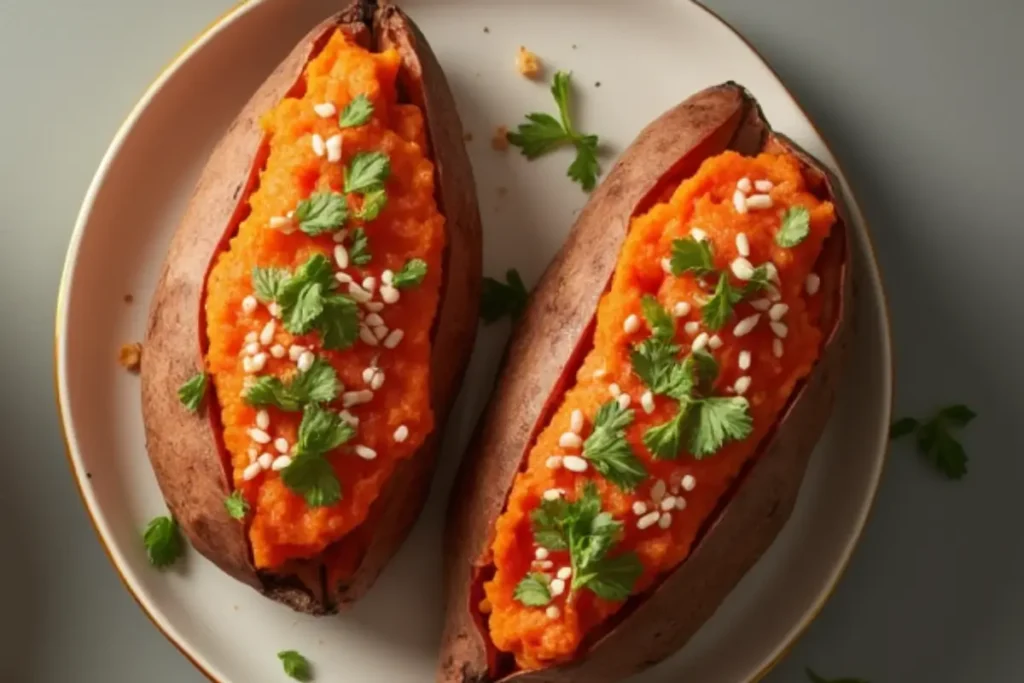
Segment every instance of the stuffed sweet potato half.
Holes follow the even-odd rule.
[[[312,31],[258,90],[213,152],[171,245],[151,307],[141,373],[147,451],[168,506],[194,547],[232,576],[301,611],[325,614],[363,595],[403,540],[425,500],[442,428],[456,393],[475,335],[481,264],[481,233],[473,180],[452,95],[428,44],[409,19],[389,3],[356,2]]]
[[[772,542],[792,510],[808,458],[826,423],[841,362],[849,301],[849,245],[836,186],[818,163],[768,127],[754,99],[731,82],[696,94],[646,127],[593,195],[562,250],[542,278],[509,347],[499,381],[454,488],[447,534],[447,617],[438,680],[447,683],[495,681],[616,681],[659,661],[686,642]]]

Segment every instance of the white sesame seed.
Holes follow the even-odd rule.
[[[340,283],[344,284],[348,284],[353,282],[352,276],[342,271],[335,272],[335,279]]]
[[[655,410],[655,404],[652,392],[648,390],[643,393],[640,400],[641,406],[645,413],[650,414]]]
[[[374,367],[369,367],[363,369],[361,376],[364,383],[369,383],[372,379],[376,371]]]
[[[739,255],[743,257],[750,257],[750,249],[749,240],[745,233],[738,233],[736,236],[735,241]]]
[[[637,522],[637,529],[644,530],[658,522],[660,515],[660,511],[654,510],[641,517]]]
[[[393,283],[394,274],[392,270],[388,269],[382,272],[381,277],[381,282],[386,285],[392,285]]]
[[[274,446],[277,451],[282,454],[287,453],[289,449],[289,443],[284,437],[280,437],[274,440]]]
[[[360,390],[358,391],[350,391],[342,393],[342,398],[343,406],[347,408],[367,403],[371,401],[373,397],[373,392],[369,390]]]
[[[622,393],[616,399],[619,406],[622,410],[628,409],[631,403],[631,399],[630,394]]]
[[[266,431],[269,427],[270,423],[270,419],[269,414],[266,410],[259,410],[256,414],[255,422],[257,427],[262,430]]]
[[[780,321],[789,309],[789,305],[782,303],[776,303],[771,308],[769,312],[769,316],[772,321]]]
[[[683,317],[689,314],[691,310],[691,305],[687,302],[681,301],[674,304],[672,311],[675,317]]]
[[[363,289],[372,294],[376,288],[377,284],[376,277],[368,276],[363,280],[362,285]]]
[[[272,471],[279,471],[284,469],[288,467],[292,462],[292,458],[287,455],[281,455],[273,460],[271,467]]]
[[[379,325],[374,327],[373,328],[373,332],[376,339],[381,340],[385,338],[388,334],[389,330],[385,325]]]
[[[707,235],[705,231],[699,228],[695,227],[690,229],[690,235],[694,240],[699,241],[703,241],[707,239]]]
[[[563,464],[564,468],[570,471],[578,473],[585,472],[588,468],[588,463],[585,459],[575,455],[568,455],[563,457]]]
[[[366,309],[371,312],[381,312],[384,308],[384,304],[381,302],[375,302],[371,301],[364,304]]]
[[[736,186],[738,190],[744,193],[750,193],[752,185],[749,177],[743,177],[738,181]]]
[[[668,274],[672,274],[671,261],[668,257],[661,258],[661,266],[664,273]]]
[[[334,247],[334,258],[336,263],[339,268],[343,269],[349,267],[349,255],[345,245],[339,244]]]
[[[268,221],[269,228],[274,229],[280,229],[290,225],[291,221],[287,218],[282,216],[272,216]]]
[[[372,297],[370,293],[366,291],[355,282],[350,282],[348,288],[349,293],[353,299],[360,303],[365,303],[370,301]]]
[[[560,437],[558,442],[560,447],[569,449],[578,448],[582,445],[582,440],[580,436],[572,432],[564,432]]]
[[[279,344],[274,344],[270,349],[271,356],[278,359],[283,358],[286,354],[286,350],[283,345]]]
[[[700,328],[700,323],[696,321],[688,321],[684,326],[684,330],[688,335],[692,336],[697,334]]]
[[[667,496],[661,500],[660,506],[661,510],[665,511],[669,511],[675,508],[676,502],[676,498],[673,496]]]
[[[297,361],[302,354],[306,351],[306,347],[296,344],[292,344],[288,350],[288,355],[289,359],[293,361]]]
[[[396,329],[391,331],[383,342],[384,347],[388,349],[395,349],[404,337],[404,332],[400,329]]]
[[[733,387],[737,394],[742,395],[746,393],[750,386],[752,380],[750,376],[745,375],[738,378],[734,383]]]
[[[681,481],[681,485],[684,490],[688,492],[694,490],[696,485],[696,481],[694,477],[690,475],[685,475]]]
[[[549,605],[545,610],[545,615],[550,619],[558,619],[561,614],[559,607],[556,605]]]
[[[297,362],[297,367],[299,371],[304,372],[308,371],[313,365],[315,358],[314,354],[309,351],[305,351],[299,358]]]
[[[622,393],[621,389],[617,383],[611,383],[608,388],[610,394],[614,397],[618,397]]]
[[[645,502],[641,501],[635,501],[632,505],[632,510],[634,514],[639,516],[645,514],[647,511],[647,506]]]
[[[755,273],[755,271],[750,261],[743,257],[739,257],[730,264],[732,273],[738,278],[742,280],[748,280],[752,278]]]
[[[262,352],[252,355],[251,365],[253,373],[257,373],[263,370],[265,366],[268,357],[266,353]]]
[[[374,374],[369,385],[374,392],[380,390],[384,383],[385,379],[385,374],[378,369]]]
[[[379,343],[377,339],[370,328],[364,325],[360,325],[359,334],[360,340],[371,346],[378,346]]]
[[[747,214],[746,196],[742,191],[736,190],[733,195],[732,199],[734,208],[738,214]]]
[[[716,334],[710,337],[708,341],[708,347],[714,350],[719,349],[723,344],[723,340]]]
[[[294,210],[290,210],[286,213],[286,217],[291,220],[294,216]]]
[[[754,187],[758,192],[765,193],[769,192],[775,187],[772,181],[765,179],[754,181]]]
[[[687,504],[685,499],[681,496],[677,496],[675,499],[675,503],[676,509],[680,510],[684,510]]]
[[[269,320],[261,331],[259,337],[259,342],[265,346],[270,345],[273,341],[274,335],[276,331],[276,320]]]
[[[738,357],[738,365],[741,370],[746,370],[750,368],[752,358],[750,350],[742,350]]]
[[[771,302],[767,299],[755,299],[750,302],[752,307],[756,310],[761,311],[766,311],[772,306]]]
[[[545,462],[545,466],[549,469],[556,470],[561,468],[563,459],[561,455],[552,455],[547,458]]]
[[[251,440],[259,444],[266,444],[271,442],[271,436],[261,429],[257,428],[248,428],[247,433]]]
[[[788,333],[788,328],[785,323],[777,322],[774,321],[769,324],[774,334],[781,339],[785,339]]]
[[[254,312],[257,306],[258,302],[256,298],[252,295],[248,295],[243,299],[242,304],[242,309],[245,314],[250,314]]]
[[[581,434],[584,424],[584,417],[582,411],[578,409],[572,411],[570,418],[570,430],[576,434]]]
[[[380,293],[381,297],[386,304],[394,304],[398,302],[400,298],[400,293],[397,288],[390,286],[381,286]]]
[[[819,291],[820,285],[820,277],[814,273],[810,273],[807,277],[805,283],[805,289],[808,295],[813,296]]]
[[[252,359],[249,355],[242,358],[242,365],[244,373],[249,374],[255,372],[253,368]]]
[[[258,341],[258,333],[254,331],[249,331],[245,336],[244,340],[246,343],[250,343]]]
[[[322,137],[318,134],[313,134],[311,142],[314,153],[317,157],[323,157],[326,150],[325,143]]]
[[[692,351],[696,352],[701,350],[707,345],[709,338],[708,332],[701,332],[693,341],[691,347]]]
[[[773,340],[772,351],[773,349],[773,355],[777,358],[782,358],[784,351],[783,341],[777,338]]]
[[[734,328],[733,331],[734,336],[741,337],[750,333],[756,326],[760,319],[760,314],[754,314],[739,321]]]
[[[535,549],[534,555],[536,560],[541,561],[546,560],[549,556],[549,550],[543,547],[539,547]]]
[[[327,102],[326,103],[316,104],[313,107],[315,113],[322,118],[329,118],[333,116],[337,113],[336,107],[333,103]]]
[[[562,567],[557,571],[556,576],[559,579],[564,580],[568,580],[572,575],[572,571],[571,567]]]
[[[271,453],[264,452],[257,458],[257,462],[263,470],[269,469],[273,463],[274,457]]]
[[[767,275],[769,280],[777,284],[781,282],[780,279],[777,267],[773,262],[769,261],[763,264]]]
[[[243,470],[243,481],[251,481],[262,472],[262,469],[258,462],[253,462]]]
[[[347,237],[348,233],[347,229],[343,228],[333,233],[332,239],[336,243],[342,243]]]
[[[340,410],[339,413],[339,417],[346,422],[354,427],[358,427],[359,423],[359,418],[355,416],[347,410]]]
[[[258,341],[254,341],[247,344],[243,349],[244,353],[251,356],[259,353],[262,349],[262,347]]]
[[[375,450],[364,445],[355,445],[354,449],[355,453],[361,458],[365,460],[373,460],[378,456]]]
[[[631,314],[625,319],[623,326],[624,331],[628,334],[632,334],[638,331],[640,327],[639,317],[635,314]]]
[[[271,302],[268,306],[268,311],[272,317],[277,318],[281,318],[281,310],[280,305],[276,302]]]
[[[564,491],[560,489],[549,489],[545,490],[542,496],[545,500],[552,501],[556,500],[560,498],[564,495]]]
[[[380,315],[376,313],[371,313],[364,318],[364,323],[369,326],[374,327],[383,326],[384,322]]]
[[[556,578],[552,580],[549,586],[550,593],[552,597],[556,597],[562,594],[565,590],[566,585],[564,580]]]
[[[773,203],[771,196],[766,194],[755,194],[746,198],[746,205],[748,209],[772,209]]]
[[[663,512],[658,520],[658,524],[661,529],[667,529],[671,526],[672,520],[672,515],[668,512]]]
[[[658,479],[651,488],[651,497],[655,504],[659,503],[665,495],[667,488],[666,482],[662,479]]]
[[[409,428],[405,425],[400,425],[395,431],[393,435],[393,440],[398,443],[402,443],[408,439],[409,433]]]
[[[539,561],[535,562],[536,567],[542,570],[546,570],[550,569],[554,567],[553,561],[548,560]]]
[[[336,134],[327,139],[325,144],[328,162],[335,163],[341,161],[342,155],[342,138],[340,134]]]

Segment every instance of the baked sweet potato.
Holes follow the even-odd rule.
[[[478,427],[453,490],[445,541],[447,615],[437,679],[445,683],[615,681],[655,664],[685,644],[773,541],[790,514],[809,458],[829,415],[843,358],[850,303],[850,248],[838,186],[820,164],[769,127],[754,99],[741,86],[729,82],[695,94],[645,127],[590,199],[565,244],[541,279],[510,343],[494,394]]]
[[[481,229],[473,179],[452,94],[426,39],[404,13],[384,0],[355,2],[311,31],[256,92],[213,151],[171,244],[151,306],[142,365],[142,397],[148,454],[168,507],[195,548],[229,574],[297,610],[318,614],[334,611],[363,595],[405,538],[426,497],[443,428],[475,339],[481,272]],[[205,399],[194,413],[182,403]]]

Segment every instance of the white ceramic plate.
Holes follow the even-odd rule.
[[[115,138],[89,189],[69,248],[57,312],[58,392],[72,466],[91,516],[119,574],[158,627],[213,680],[252,683],[283,680],[275,652],[296,648],[313,660],[322,680],[417,682],[432,681],[441,614],[439,593],[441,512],[457,460],[488,389],[507,331],[500,326],[484,330],[451,425],[434,494],[415,532],[369,596],[344,616],[318,619],[292,613],[226,576],[194,552],[179,569],[160,574],[148,566],[139,537],[146,520],[166,510],[145,456],[137,379],[113,362],[121,342],[142,338],[147,307],[167,245],[205,158],[242,103],[308,29],[341,6],[341,0],[266,0],[239,6],[191,45],[150,88]],[[826,145],[775,75],[740,37],[704,8],[683,0],[637,3],[567,0],[410,0],[404,4],[429,37],[450,79],[467,130],[485,225],[485,271],[494,274],[516,266],[529,283],[535,281],[564,238],[586,196],[564,177],[568,152],[529,163],[513,152],[494,153],[488,142],[497,123],[515,124],[525,112],[552,109],[547,87],[520,78],[512,68],[516,48],[524,43],[554,68],[571,69],[580,92],[577,109],[582,129],[598,132],[614,154],[623,149],[644,124],[695,90],[730,79],[750,87],[774,126],[834,168]],[[639,682],[737,683],[755,679],[770,667],[815,616],[844,568],[870,508],[884,459],[891,392],[889,330],[880,280],[861,215],[852,201],[857,301],[852,367],[827,432],[814,457],[792,520],[774,545],[694,640],[673,658],[635,679]]]

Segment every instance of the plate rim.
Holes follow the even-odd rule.
[[[238,0],[212,20],[180,49],[161,69],[134,104],[109,143],[89,183],[71,233],[57,289],[53,346],[54,392],[65,456],[82,503],[99,542],[125,589],[159,632],[211,683],[230,683],[212,673],[213,666],[191,647],[157,607],[148,605],[119,562],[119,554],[106,539],[110,531],[98,519],[94,510],[96,502],[83,484],[83,465],[71,446],[67,425],[64,349],[62,332],[70,273],[76,262],[83,235],[98,193],[114,160],[137,121],[171,76],[199,49],[215,36],[224,27],[266,0]],[[859,544],[875,505],[888,456],[889,444],[887,433],[882,429],[875,451],[880,453],[871,482],[871,492],[862,504],[856,522],[824,588],[766,658],[760,668],[742,683],[758,683],[786,657],[831,599],[849,566],[854,551]],[[881,411],[885,424],[891,423],[895,380],[892,334],[891,308],[878,262],[877,250],[867,221],[855,195],[848,190],[845,197],[855,221],[864,226],[865,246],[870,256],[867,266],[869,279],[881,302],[882,361],[885,381]],[[743,43],[769,72],[810,126],[828,153],[845,191],[849,189],[846,176],[827,139],[772,65],[745,36],[702,0],[684,0],[709,15]]]

